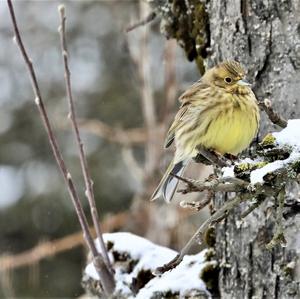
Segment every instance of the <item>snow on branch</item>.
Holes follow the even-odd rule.
[[[109,255],[113,263],[115,271],[115,280],[117,283],[113,298],[130,298],[143,299],[164,298],[168,297],[177,298],[210,298],[211,296],[202,278],[209,271],[213,271],[217,268],[217,263],[213,258],[213,252],[210,250],[205,250],[195,255],[187,255],[179,266],[175,269],[160,276],[155,276],[153,273],[157,267],[177,255],[177,252],[168,248],[157,245],[141,237],[128,233],[112,233],[103,235],[105,241],[109,250]],[[98,275],[92,262],[86,266],[83,281],[84,288],[89,291],[94,295],[101,295],[101,288]]]
[[[300,181],[300,119],[296,119],[287,121],[286,127],[281,131],[268,134],[257,147],[256,152],[253,158],[247,158],[229,167],[224,167],[219,171],[218,175],[212,175],[203,181],[192,180],[188,178],[177,177],[186,184],[186,188],[178,191],[184,194],[192,192],[200,192],[206,190],[213,193],[218,192],[235,192],[236,194],[234,198],[228,201],[203,223],[177,256],[167,263],[157,268],[157,273],[163,273],[172,269],[179,265],[187,253],[194,242],[203,243],[203,237],[208,229],[225,218],[235,207],[239,206],[241,202],[251,202],[246,209],[241,215],[241,218],[245,218],[268,198],[274,198],[276,203],[275,209],[276,215],[276,230],[272,239],[266,246],[267,250],[279,245],[285,245],[286,241],[284,236],[283,223],[284,212],[285,202],[285,186],[290,181]],[[211,202],[205,199],[199,202],[191,203],[181,202],[181,206],[187,208],[192,208],[198,211]],[[279,118],[282,124],[283,119]]]

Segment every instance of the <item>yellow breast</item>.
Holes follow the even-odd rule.
[[[197,146],[204,146],[205,148],[213,150],[221,154],[230,153],[228,154],[236,155],[248,147],[258,131],[259,121],[259,110],[255,96],[251,90],[242,95],[226,93],[224,97],[224,92],[215,95],[214,101],[210,100],[204,101],[200,97],[198,103],[196,100],[193,106],[189,107],[176,131],[175,136],[176,151],[174,161],[177,162],[195,157],[198,153]]]
[[[210,124],[206,131],[206,134],[199,136],[199,142],[206,147],[222,154],[228,153],[231,154],[236,155],[248,147],[258,131],[259,113],[256,102],[251,98],[246,97],[242,98],[236,95],[232,99],[232,105],[227,105],[225,109],[218,114],[215,118],[211,120]]]

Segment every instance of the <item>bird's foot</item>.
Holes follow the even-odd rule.
[[[225,155],[224,153],[224,157],[229,160],[232,161],[237,161],[238,159],[238,157],[234,155],[226,153]]]
[[[229,166],[232,164],[230,160],[229,160],[223,156],[220,155],[213,151],[202,147],[199,147],[197,148],[199,152],[195,158],[193,159],[198,163],[200,162],[207,165],[216,165],[220,167],[224,167]]]

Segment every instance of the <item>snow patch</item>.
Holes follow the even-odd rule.
[[[289,120],[286,128],[285,128],[279,132],[272,133],[276,140],[276,143],[281,147],[288,146],[292,148],[292,152],[288,158],[284,160],[279,160],[272,162],[261,168],[252,171],[250,175],[250,180],[251,184],[264,183],[263,177],[267,174],[275,171],[289,164],[294,162],[300,158],[300,119],[295,119],[293,120]],[[223,177],[234,177],[234,165],[229,167],[225,167],[222,169]],[[256,163],[262,160],[254,160],[247,158],[238,162],[237,165],[244,163]]]
[[[264,182],[263,178],[266,174],[271,173],[289,164],[294,162],[299,159],[300,159],[300,153],[298,152],[292,152],[288,158],[284,160],[277,160],[271,163],[270,163],[263,167],[259,169],[257,169],[251,172],[250,178],[251,184],[262,183]]]
[[[295,147],[299,150],[300,148],[300,119],[294,119],[292,120],[288,120],[288,122],[287,127],[280,131],[281,132],[275,132],[271,134],[276,138],[276,142],[280,145],[289,145]]]
[[[222,168],[223,176],[224,177],[235,177],[234,172],[234,166],[229,166],[231,167],[224,167]]]
[[[124,295],[128,298],[149,299],[157,292],[165,292],[169,291],[173,293],[179,293],[181,297],[192,290],[201,291],[209,296],[209,292],[207,291],[204,282],[200,279],[200,274],[203,268],[207,263],[205,257],[206,250],[194,255],[185,256],[182,262],[174,269],[159,276],[152,278],[144,287],[139,290],[137,294],[132,294],[130,286],[141,270],[154,270],[158,267],[168,262],[176,256],[177,252],[168,248],[157,245],[141,237],[128,233],[117,233],[103,234],[104,242],[113,242],[113,250],[121,254],[123,253],[129,255],[131,259],[137,261],[137,263],[129,274],[118,263],[114,263],[114,259],[112,254],[109,250],[109,257],[114,265],[115,273],[116,288],[115,293]],[[95,280],[99,280],[98,275],[92,263],[89,263],[84,270],[87,275]],[[96,240],[96,246],[100,252],[100,246]]]
[[[290,155],[287,159],[283,160],[278,160],[268,164],[262,168],[252,171],[250,177],[252,185],[258,183],[263,183],[263,177],[267,174],[275,171],[299,159],[300,155],[299,151],[300,149],[300,119],[295,119],[293,120],[289,120],[286,128],[285,128],[279,132],[272,133],[276,140],[276,143],[280,146],[288,146],[292,147],[292,151]]]
[[[136,299],[150,299],[154,293],[159,292],[171,291],[173,293],[179,293],[181,299],[190,291],[194,289],[197,290],[201,289],[207,291],[204,283],[199,277],[205,261],[205,252],[203,251],[198,254],[190,256],[185,256],[180,264],[173,270],[169,272],[165,273],[160,277],[156,277],[149,281],[144,288],[140,290],[140,291],[136,297]]]
[[[284,166],[285,164],[285,160],[278,160],[271,163],[270,163],[263,167],[259,169],[257,169],[251,172],[250,177],[251,184],[262,183],[264,182],[263,178],[266,174],[274,171]]]
[[[235,177],[234,169],[235,165],[238,165],[244,163],[254,163],[259,162],[255,160],[255,161],[249,158],[244,158],[246,159],[243,159],[239,161],[237,162],[239,163],[234,163],[234,165],[227,167],[223,167],[222,170],[223,175],[221,175],[225,178],[226,177]]]

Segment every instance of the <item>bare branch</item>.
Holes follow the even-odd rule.
[[[227,215],[229,211],[230,211],[235,207],[239,205],[242,200],[241,197],[238,196],[233,199],[227,202],[218,210],[202,224],[192,237],[176,257],[168,263],[156,269],[155,274],[161,274],[172,269],[178,265],[182,260],[183,258],[188,252],[193,243],[194,243],[196,239],[200,245],[203,241],[203,236],[209,227],[219,222],[224,219]]]
[[[79,197],[72,179],[71,175],[66,166],[58,146],[58,144],[53,132],[42,98],[33,65],[26,51],[21,38],[16,19],[13,6],[11,0],[7,0],[7,2],[13,26],[16,41],[26,65],[29,73],[35,97],[35,102],[37,106],[45,128],[46,130],[51,147],[53,153],[60,170],[63,176],[78,217],[81,227],[83,231],[83,235],[90,250],[95,258],[99,255],[90,233],[86,217],[83,210]],[[103,281],[104,290],[106,294],[111,294],[114,289],[114,280],[110,281]],[[101,261],[97,261],[96,267],[100,277],[106,277],[107,267],[103,267]]]
[[[40,261],[45,258],[50,257],[63,252],[70,250],[79,246],[85,243],[85,241],[82,236],[82,231],[65,236],[59,239],[43,242],[30,249],[25,251],[18,254],[2,254],[0,257],[0,272],[31,265]],[[113,215],[107,218],[101,223],[104,232],[119,230],[122,227],[127,223],[131,215],[126,212],[122,212],[115,215]],[[93,226],[89,228],[92,235],[95,236],[95,230]]]
[[[68,63],[68,58],[69,56],[67,48],[66,35],[66,21],[65,6],[59,6],[59,12],[61,23],[59,29],[60,38],[64,65],[64,73],[67,94],[69,106],[69,115],[71,120],[74,133],[79,152],[79,156],[82,172],[84,179],[86,191],[86,195],[88,200],[93,222],[95,228],[98,241],[100,245],[105,264],[110,271],[113,276],[113,269],[110,261],[108,255],[107,250],[105,246],[102,234],[99,217],[94,197],[93,184],[90,176],[83,144],[77,124],[76,115],[71,85],[71,75]]]
[[[206,179],[207,180],[201,181],[194,180],[187,178],[181,177],[177,175],[173,174],[170,174],[183,182],[187,184],[187,188],[177,191],[184,194],[192,192],[201,192],[207,190],[217,192],[219,191],[224,192],[235,192],[243,190],[241,189],[246,189],[249,184],[249,183],[240,179],[228,177],[228,178],[224,177],[218,178],[215,176],[211,176]]]
[[[223,177],[211,176],[203,182],[175,176],[180,180],[184,181],[187,185],[187,189],[182,192],[190,192],[208,190],[213,193],[218,191],[227,192],[237,192],[235,198],[227,202],[199,227],[197,231],[177,256],[170,262],[157,269],[156,273],[162,273],[172,269],[178,265],[186,254],[193,243],[199,237],[201,244],[203,235],[210,226],[215,224],[227,217],[229,212],[239,205],[242,201],[249,200],[256,198],[255,202],[241,214],[241,218],[245,217],[261,204],[267,197],[273,197],[278,200],[278,207],[276,211],[276,230],[271,242],[265,246],[270,249],[279,244],[285,246],[285,240],[283,232],[283,212],[285,197],[285,191],[283,187],[287,182],[288,177],[293,181],[299,176],[299,162],[296,158],[283,166],[272,171],[272,169],[263,176],[263,182],[254,184],[250,182],[249,168],[241,164],[243,171],[238,173],[239,176],[249,178],[249,182],[236,177]],[[267,153],[271,144],[267,144],[266,149]],[[265,154],[264,149],[261,149],[260,155]],[[256,171],[259,164],[251,170]],[[273,151],[275,160],[277,151]],[[202,202],[199,202],[199,206],[201,207]],[[264,163],[260,166],[264,168]],[[207,204],[204,200],[203,204]],[[194,205],[196,209],[198,205]],[[243,176],[240,175],[244,172]]]
[[[155,11],[153,11],[149,13],[146,17],[127,27],[126,30],[127,33],[141,26],[143,26],[151,22],[155,19],[157,15]]]
[[[260,101],[258,102],[260,108],[265,111],[272,123],[281,127],[284,128],[287,126],[287,121],[283,118],[277,113],[273,109],[271,101],[268,99],[264,99],[266,100]]]
[[[201,210],[211,202],[211,197],[209,196],[207,196],[203,199],[199,201],[187,202],[189,201],[182,201],[180,202],[180,206],[183,208],[187,208],[193,210],[199,211]]]

